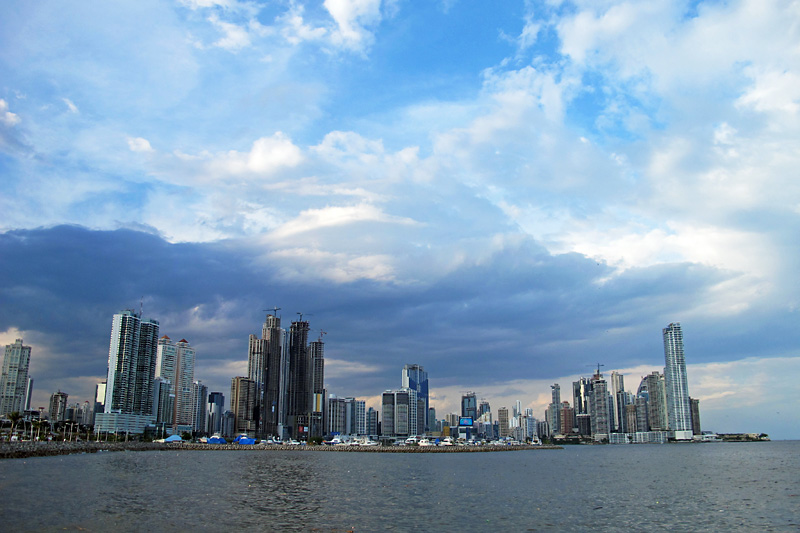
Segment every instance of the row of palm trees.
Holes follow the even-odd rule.
[[[9,435],[14,436],[20,422],[20,420],[23,424],[23,435],[28,434],[33,441],[35,431],[37,441],[41,438],[42,431],[44,431],[45,437],[57,434],[66,440],[79,440],[85,432],[86,440],[91,440],[91,428],[86,427],[74,422],[62,421],[52,423],[47,420],[25,420],[23,416],[18,412],[12,412],[5,417],[10,423],[10,430]],[[30,425],[25,429],[26,421]]]

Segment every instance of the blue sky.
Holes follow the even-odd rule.
[[[304,311],[315,329],[326,330],[327,383],[331,393],[374,400],[384,389],[397,387],[403,363],[419,363],[428,369],[439,414],[456,410],[461,390],[474,390],[495,408],[520,400],[542,417],[553,381],[564,387],[600,362],[625,374],[627,388],[635,390],[642,375],[663,367],[662,328],[674,320],[683,323],[691,395],[700,398],[704,429],[767,432],[778,438],[800,438],[798,279],[800,84],[800,10],[791,2],[558,1],[490,3],[464,0],[422,2],[351,0],[259,2],[188,0],[101,3],[5,2],[0,9],[0,336],[3,345],[21,336],[30,345],[37,406],[59,388],[82,402],[105,373],[111,314],[144,303],[145,313],[161,321],[163,334],[189,340],[198,350],[197,378],[228,395],[230,378],[245,372],[247,335],[259,332],[266,308],[281,307],[285,323]]]

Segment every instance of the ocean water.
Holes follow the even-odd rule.
[[[283,451],[207,451],[119,452],[0,461],[0,528],[4,531],[323,531],[589,531],[800,531],[800,441],[782,442],[604,446],[573,446],[566,449],[457,454],[398,454]]]

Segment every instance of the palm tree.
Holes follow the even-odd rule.
[[[13,438],[15,428],[17,423],[23,417],[20,413],[15,411],[9,414],[8,413],[8,418],[11,422],[11,435]]]

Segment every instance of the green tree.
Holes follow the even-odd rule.
[[[16,425],[22,417],[21,413],[14,411],[16,412],[9,413],[8,418],[11,422],[11,436],[13,436]]]

